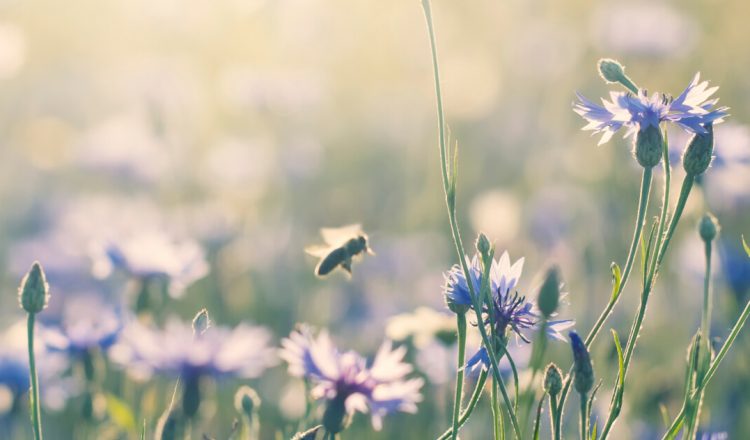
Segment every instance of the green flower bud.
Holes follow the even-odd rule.
[[[588,394],[594,386],[594,373],[592,364],[589,353],[583,341],[576,332],[569,332],[574,360],[573,375],[574,373],[574,388],[581,394]]]
[[[685,171],[690,175],[696,176],[701,174],[706,171],[712,161],[713,147],[714,141],[712,124],[706,124],[704,128],[707,130],[707,133],[701,134],[694,134],[684,152],[682,160]]]
[[[649,125],[638,132],[635,138],[634,147],[634,154],[639,164],[645,168],[651,168],[655,166],[660,162],[663,155],[663,137],[660,128],[657,126]]]
[[[35,314],[40,312],[46,308],[49,300],[49,288],[43,268],[39,262],[34,262],[29,271],[22,280],[18,291],[19,299],[19,303],[26,312],[31,314]]]
[[[598,63],[598,69],[601,76],[606,82],[611,83],[617,83],[621,81],[625,77],[624,68],[618,61],[611,59],[600,59]]]
[[[193,334],[196,336],[200,336],[204,334],[211,326],[211,321],[207,309],[203,308],[196,314],[192,322]]]
[[[547,367],[545,371],[545,375],[543,384],[543,388],[550,396],[555,397],[561,392],[563,385],[562,371],[553,363],[550,363]]]
[[[481,256],[486,258],[489,254],[491,249],[491,244],[489,240],[484,233],[480,233],[477,239],[476,244],[476,248],[478,252],[479,252]]]
[[[459,314],[463,314],[467,313],[470,309],[470,305],[462,304],[457,303],[453,301],[447,296],[445,298],[447,307],[454,313]]]
[[[537,303],[539,309],[546,318],[548,318],[555,312],[559,305],[560,289],[560,283],[557,267],[553,267],[548,270],[544,282],[540,289],[538,296]]]
[[[710,213],[706,213],[702,218],[699,223],[699,233],[701,237],[704,242],[710,242],[715,239],[717,235],[720,230],[720,226],[717,219]]]
[[[248,386],[242,386],[236,392],[234,401],[235,409],[239,412],[251,419],[258,410],[261,403],[261,400],[256,391]]]

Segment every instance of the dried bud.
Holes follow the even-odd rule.
[[[537,303],[539,309],[546,318],[549,318],[557,309],[559,304],[560,290],[560,284],[558,271],[557,267],[553,267],[548,270],[544,282],[540,289],[538,296]]]
[[[562,372],[554,363],[550,363],[547,367],[545,371],[545,375],[543,384],[543,388],[550,396],[555,397],[561,392],[563,384]]]
[[[702,218],[699,223],[699,233],[701,237],[704,242],[709,242],[713,241],[716,237],[720,229],[720,226],[717,219],[710,213],[706,213]]]
[[[589,353],[583,341],[576,332],[572,331],[569,334],[571,342],[574,360],[573,375],[574,373],[574,388],[581,394],[586,394],[591,391],[594,383],[594,373],[592,364]]]
[[[485,259],[488,257],[491,249],[491,244],[489,240],[484,233],[480,233],[477,239],[476,244],[476,248],[480,255]]]
[[[29,271],[22,280],[18,291],[19,299],[19,303],[26,312],[31,314],[35,314],[40,312],[46,308],[49,300],[49,288],[43,268],[39,262],[34,262]]]
[[[251,419],[258,410],[261,403],[261,400],[256,391],[248,386],[242,386],[236,391],[234,402],[236,410]]]
[[[196,314],[192,322],[193,334],[196,336],[200,336],[204,334],[211,326],[211,321],[207,309],[203,308]]]
[[[691,139],[683,154],[683,166],[688,175],[696,176],[705,172],[709,166],[712,160],[714,139],[712,123],[704,126],[707,132],[702,134],[696,133]]]
[[[655,166],[660,162],[663,155],[663,137],[659,126],[649,125],[639,131],[635,137],[634,150],[634,154],[639,164],[645,168],[651,168]]]

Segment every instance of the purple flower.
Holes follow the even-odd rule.
[[[241,324],[232,329],[221,327],[211,327],[201,334],[195,335],[191,325],[175,320],[170,320],[162,330],[133,321],[124,328],[119,340],[111,349],[109,353],[111,359],[129,370],[134,376],[145,379],[156,373],[193,378],[205,376],[218,377],[258,378],[267,367],[275,365],[276,361],[275,351],[270,346],[271,334],[264,328]]]
[[[109,276],[115,269],[119,269],[136,278],[143,279],[157,278],[168,280],[170,288],[170,294],[175,297],[181,296],[185,288],[207,274],[209,269],[204,252],[196,241],[188,240],[179,241],[173,239],[166,234],[157,232],[149,232],[135,235],[109,242],[100,248],[95,258],[94,267],[94,274],[100,277]]]
[[[53,319],[45,318],[45,326],[39,329],[39,336],[50,350],[66,352],[72,356],[81,356],[93,349],[108,350],[116,341],[123,326],[123,318],[120,309],[108,303],[99,295],[91,294],[85,294],[72,297],[65,301],[63,310],[60,316]]]
[[[522,272],[524,259],[522,258],[511,264],[509,254],[505,251],[499,260],[492,262],[489,278],[492,308],[488,308],[486,304],[482,306],[483,324],[489,326],[491,322],[490,317],[494,317],[495,334],[503,336],[509,331],[515,334],[517,338],[525,342],[530,342],[527,333],[541,328],[541,316],[534,302],[521,295],[515,290]],[[467,282],[461,267],[456,265],[445,275],[446,281],[444,291],[447,301],[474,308]],[[566,340],[560,332],[573,326],[574,320],[554,320],[547,322],[545,329],[548,336],[561,341]],[[475,256],[470,260],[466,257],[475,291],[478,294],[481,280],[481,264],[479,256]],[[486,368],[489,364],[489,356],[484,346],[467,362],[467,367],[474,368],[481,363]],[[561,297],[567,294],[562,292]]]
[[[365,358],[353,351],[341,352],[335,347],[327,332],[322,330],[316,339],[308,327],[303,327],[283,340],[280,357],[289,363],[289,372],[292,376],[307,378],[315,384],[312,394],[315,399],[325,399],[330,402],[335,401],[343,402],[346,414],[351,415],[357,412],[371,412],[373,425],[376,430],[381,429],[383,416],[396,411],[413,413],[417,411],[416,403],[422,400],[420,390],[424,381],[420,378],[405,379],[412,370],[412,366],[402,361],[407,351],[404,346],[394,349],[390,340],[383,343],[369,366]]]
[[[702,134],[706,133],[704,124],[721,122],[727,114],[728,107],[713,108],[719,99],[709,99],[719,87],[708,87],[708,81],[700,82],[700,74],[697,73],[690,84],[678,97],[673,99],[665,94],[655,93],[650,96],[642,89],[635,95],[628,92],[610,92],[610,101],[602,99],[603,106],[598,105],[577,93],[578,102],[574,104],[574,111],[589,122],[583,129],[602,134],[599,145],[609,141],[614,133],[624,127],[626,131],[625,138],[650,126],[658,127],[661,122],[672,122],[689,132]]]

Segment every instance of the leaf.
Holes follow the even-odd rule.
[[[144,419],[141,431],[140,440],[145,440],[146,438],[146,419]]]
[[[612,262],[610,267],[612,275],[612,282],[613,286],[612,287],[611,302],[614,302],[619,296],[621,292],[620,288],[622,280],[622,275],[620,267],[614,262]]]
[[[750,247],[745,240],[744,235],[742,237],[742,241],[744,249],[748,256],[750,257]]]
[[[112,394],[106,394],[107,410],[110,418],[120,427],[132,433],[136,432],[136,421],[130,406],[125,402]]]
[[[669,415],[668,410],[664,404],[663,403],[659,403],[659,408],[662,419],[663,424],[664,423],[665,427],[669,427],[670,425],[670,419]]]
[[[540,423],[543,407],[546,395],[546,393],[543,393],[540,399],[539,403],[537,407],[536,416],[534,424],[534,428],[533,439],[535,440],[539,440]]]
[[[619,336],[616,330],[611,329],[613,336],[614,342],[616,347],[618,359],[618,387],[622,386],[624,379],[624,364],[623,353],[621,345]]]

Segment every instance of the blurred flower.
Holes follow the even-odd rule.
[[[519,231],[521,222],[520,215],[521,207],[519,202],[513,193],[500,190],[492,190],[484,193],[475,198],[472,202],[470,208],[470,216],[473,228],[486,234],[493,242],[506,243],[515,238]]]
[[[23,32],[18,26],[8,23],[0,24],[0,79],[6,79],[14,76],[23,66],[26,56],[26,40]]]
[[[391,412],[400,411],[413,413],[417,410],[416,405],[422,398],[420,391],[424,381],[418,378],[405,379],[412,370],[411,366],[403,362],[406,351],[405,347],[393,348],[390,340],[383,343],[369,367],[365,358],[353,351],[341,352],[335,347],[326,331],[321,331],[317,338],[313,337],[309,328],[303,327],[282,341],[281,357],[289,363],[289,372],[292,376],[308,378],[315,384],[311,394],[317,399],[325,399],[330,402],[335,400],[343,402],[347,414],[351,415],[358,411],[363,413],[371,411],[373,427],[378,431],[382,426],[382,418]]]
[[[179,297],[190,284],[207,275],[209,268],[204,252],[198,243],[192,240],[176,241],[164,233],[152,232],[147,232],[111,241],[98,249],[95,256],[94,267],[94,274],[101,278],[107,277],[116,269],[122,270],[129,275],[139,279],[164,279],[169,282],[170,294],[175,297]]]
[[[689,53],[695,46],[699,36],[699,26],[688,16],[669,4],[662,2],[638,1],[640,2],[602,3],[593,17],[592,25],[594,37],[593,39],[603,52],[661,57],[674,57]]]
[[[541,322],[541,315],[538,310],[535,303],[519,295],[517,291],[511,293],[517,286],[523,268],[524,258],[519,259],[511,265],[508,253],[504,252],[498,261],[493,260],[490,270],[489,279],[493,311],[489,310],[486,305],[482,305],[483,325],[490,325],[490,313],[494,314],[495,334],[503,336],[509,331],[525,342],[530,342],[525,333],[538,329]],[[445,275],[446,281],[444,289],[447,300],[474,308],[468,284],[460,266],[456,265]],[[545,329],[548,336],[561,341],[566,340],[560,332],[573,326],[575,321],[569,320],[556,320],[548,322]],[[475,291],[479,292],[482,273],[480,258],[476,256],[470,260],[466,257]],[[468,362],[467,366],[474,367],[480,360],[485,367],[489,364],[489,358],[486,350],[483,346]],[[561,297],[567,295],[563,293]]]
[[[412,313],[406,313],[397,315],[390,318],[386,327],[386,333],[387,337],[395,341],[403,341],[409,338],[413,338],[413,342],[416,347],[422,347],[437,339],[444,341],[446,345],[450,345],[456,338],[455,320],[454,316],[425,307],[419,307]]]
[[[705,134],[704,124],[721,122],[728,110],[725,106],[711,110],[719,99],[709,99],[719,87],[708,88],[708,81],[699,82],[700,77],[698,72],[690,84],[677,98],[673,99],[661,93],[655,93],[650,96],[642,88],[637,95],[626,92],[610,92],[610,101],[602,99],[603,106],[596,105],[580,94],[577,94],[578,102],[574,104],[574,111],[589,122],[582,130],[591,130],[595,133],[603,133],[599,145],[608,141],[614,133],[624,127],[627,129],[625,138],[649,127],[658,127],[661,122],[672,122],[689,132]]]
[[[13,325],[0,336],[0,391],[9,392],[13,406],[17,405],[20,399],[28,393],[30,385],[29,377],[28,350],[26,344],[26,322],[22,321]],[[61,377],[69,367],[69,363],[64,355],[47,351],[39,340],[35,345],[37,373],[40,385],[40,395],[41,403],[47,408],[53,410],[59,410],[63,408],[67,400],[78,391],[77,383],[71,379]]]
[[[722,237],[718,246],[720,264],[723,277],[740,304],[744,303],[750,290],[750,261],[739,243],[732,243],[727,239]]]
[[[61,315],[57,317],[41,316],[45,325],[40,329],[39,336],[50,350],[65,352],[72,356],[79,357],[93,349],[108,350],[116,341],[123,326],[121,311],[113,305],[106,302],[100,295],[92,294],[81,294],[69,298],[65,301]]]
[[[195,335],[191,324],[170,319],[162,330],[134,321],[125,326],[119,340],[110,350],[110,358],[138,378],[146,378],[155,373],[177,376],[189,379],[205,376],[218,377],[257,378],[268,367],[275,365],[276,359],[273,348],[269,346],[271,335],[265,328],[242,324],[232,329],[218,326],[211,327],[201,335]]]

